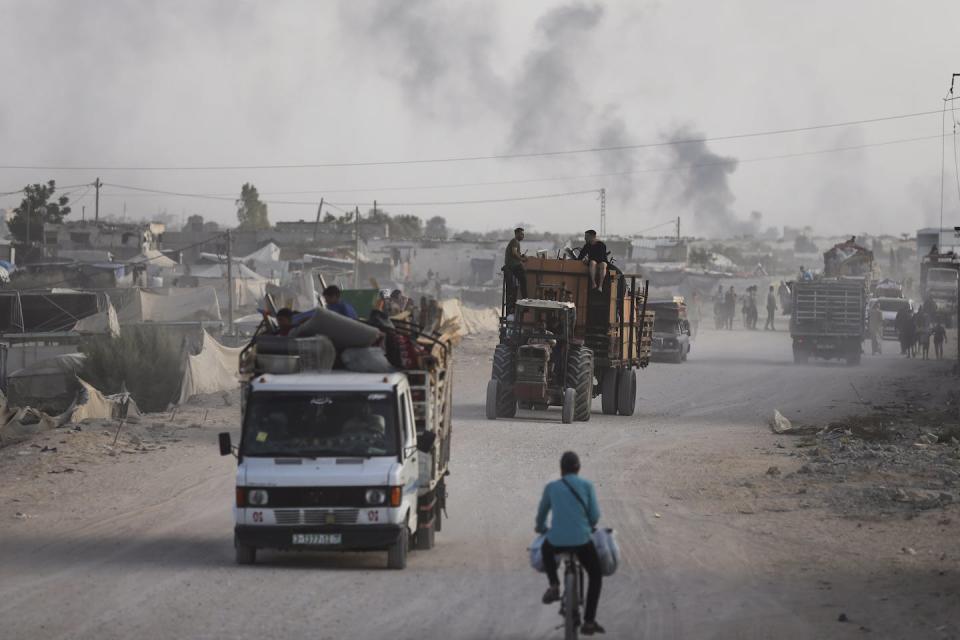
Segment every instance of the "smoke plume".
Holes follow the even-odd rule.
[[[682,142],[704,138],[704,134],[688,125],[678,127],[664,137],[668,142],[676,143],[667,147],[671,162],[670,167],[661,186],[661,198],[675,206],[680,207],[693,216],[697,234],[727,236],[734,234],[751,233],[756,232],[756,221],[750,222],[740,219],[732,208],[735,198],[729,184],[729,176],[736,171],[738,163],[737,158],[718,155],[710,150],[706,142]]]

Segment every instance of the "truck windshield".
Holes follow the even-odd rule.
[[[909,301],[903,299],[885,300],[881,299],[878,303],[881,311],[892,312],[896,312],[901,309],[909,307]]]
[[[930,284],[937,284],[956,285],[958,278],[958,272],[951,269],[931,269],[928,273],[928,279]]]
[[[675,319],[663,318],[655,318],[654,323],[654,331],[660,333],[677,333],[677,322]]]
[[[393,395],[388,393],[327,392],[319,393],[270,393],[251,393],[243,428],[242,453],[248,456],[354,457],[389,456],[397,455],[398,445],[396,406]]]

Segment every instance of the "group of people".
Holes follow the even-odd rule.
[[[582,261],[588,266],[590,278],[590,286],[592,290],[601,290],[610,267],[608,252],[606,245],[599,239],[595,230],[591,229],[584,233],[584,246],[578,250],[567,248],[566,253],[568,257]],[[503,271],[513,282],[517,292],[516,299],[528,298],[526,275],[524,264],[528,259],[521,250],[521,243],[525,237],[525,230],[521,227],[514,229],[514,237],[507,245],[505,252]]]
[[[925,360],[929,359],[930,345],[932,339],[936,359],[942,360],[944,345],[947,339],[945,326],[941,322],[932,320],[930,313],[923,307],[915,313],[908,307],[904,307],[897,312],[894,322],[901,349],[901,355],[912,358],[921,357]],[[877,305],[870,309],[868,325],[872,346],[872,353],[877,354],[882,352],[882,313]]]
[[[725,290],[721,284],[714,299],[714,314],[717,329],[733,329],[733,322],[736,315],[738,296],[733,285]],[[745,295],[739,297],[740,306],[744,329],[757,330],[759,317],[758,288],[755,284],[747,287]],[[771,285],[767,294],[766,305],[767,314],[764,330],[775,330],[775,314],[778,308],[777,299],[773,286]]]

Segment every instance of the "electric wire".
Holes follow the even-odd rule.
[[[406,165],[517,159],[634,150],[688,144],[705,143],[812,131],[913,118],[937,114],[935,110],[798,127],[707,137],[619,145],[525,152],[413,159],[358,161],[339,161],[308,163],[294,163],[255,165],[202,165],[128,166],[34,165],[0,165],[0,169],[16,170],[101,171],[214,171],[296,169]]]

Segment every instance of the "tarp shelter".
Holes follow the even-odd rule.
[[[120,326],[117,312],[109,299],[105,302],[106,308],[98,313],[79,320],[73,327],[73,331],[83,335],[100,335],[119,336],[120,332]]]
[[[153,249],[149,249],[136,256],[126,261],[130,265],[141,264],[148,265],[148,272],[152,272],[160,269],[173,267],[179,264],[159,251]]]
[[[149,290],[135,289],[129,296],[129,300],[117,312],[120,324],[156,322],[160,323],[173,322],[220,321],[221,316],[217,291],[212,287],[199,287],[197,288],[174,288]]]
[[[272,263],[280,262],[281,250],[279,246],[272,242],[269,242],[261,248],[246,256],[241,260],[244,262],[252,261],[258,263]]]
[[[182,403],[197,395],[208,394],[230,391],[238,388],[238,365],[241,348],[226,347],[218,342],[208,333],[204,331],[201,349],[196,355],[186,354],[184,366],[184,374],[180,394],[179,402]]]
[[[243,264],[234,264],[232,271],[234,308],[256,306],[263,300],[268,284],[277,284],[276,281],[263,277]],[[226,264],[214,264],[212,265],[198,265],[191,268],[190,275],[196,279],[198,285],[215,287],[224,302],[226,301],[228,285]]]
[[[31,407],[49,413],[61,413],[71,406],[81,387],[76,376],[82,365],[85,356],[79,353],[71,353],[40,361],[10,374],[7,379],[7,392],[10,404],[20,407]]]
[[[33,333],[70,331],[80,320],[106,310],[110,302],[104,293],[66,290],[40,292],[28,292],[10,291],[0,292],[0,333]]]

